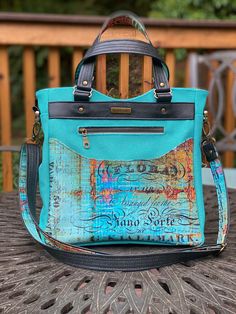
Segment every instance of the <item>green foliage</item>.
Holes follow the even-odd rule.
[[[107,15],[117,10],[130,10],[142,16],[147,16],[150,10],[152,1],[140,0],[129,0],[131,1],[123,0],[116,1],[104,0],[71,0],[67,1],[63,0],[44,0],[46,1],[38,0],[1,0],[0,5],[0,11],[23,12],[46,13],[74,14],[83,15],[87,15],[91,14],[96,15]]]
[[[20,115],[22,111],[22,103],[21,99],[23,98],[23,91],[22,86],[23,82],[22,77],[22,51],[23,51],[22,47],[14,46],[10,47],[9,46],[10,66],[10,76],[11,82],[10,80],[11,88],[11,100],[14,104],[13,108],[12,109],[12,114],[13,118],[14,118]]]
[[[157,0],[152,1],[150,16],[157,18],[171,18],[194,19],[236,19],[236,0],[167,0],[163,1]]]
[[[130,10],[141,16],[150,16],[158,18],[176,18],[199,19],[212,19],[216,18],[223,19],[236,19],[236,0],[156,0],[121,0],[117,1],[105,0],[71,0],[67,1],[63,0],[0,0],[0,11],[19,12],[50,13],[68,14],[89,15],[107,15],[117,10]]]

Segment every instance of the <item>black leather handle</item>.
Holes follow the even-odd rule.
[[[82,70],[82,66],[95,61],[95,57],[102,54],[117,53],[131,53],[150,56],[151,57],[158,62],[162,63],[166,71],[167,77],[169,80],[169,73],[168,68],[164,61],[159,56],[156,49],[151,45],[147,43],[141,41],[131,40],[111,40],[103,42],[98,42],[98,41],[91,46],[86,53],[82,61],[78,65],[75,72],[75,82],[77,82],[79,75]],[[82,77],[85,74],[83,73]]]
[[[117,53],[131,53],[150,56],[153,60],[153,76],[156,100],[162,102],[171,102],[172,97],[168,80],[169,80],[169,74],[168,67],[158,54],[156,49],[153,46],[148,36],[144,25],[134,13],[127,11],[118,11],[111,15],[104,23],[99,34],[90,48],[85,55],[83,59],[77,67],[75,74],[75,82],[74,95],[76,101],[88,101],[91,96],[94,73],[95,61],[95,57],[102,54]],[[144,35],[148,42],[136,40],[118,40],[100,41],[102,35],[106,29],[118,24],[123,25],[130,25],[136,28]]]
[[[158,54],[157,49],[148,43],[143,42],[138,40],[118,39],[114,40],[109,40],[101,42],[96,42],[86,53],[84,58],[86,59],[97,56],[102,54],[111,53],[131,53],[150,56],[151,57],[157,61],[162,63],[165,64],[164,62]]]
[[[83,59],[77,67],[75,74],[75,78],[76,86],[74,94],[75,96],[75,100],[82,101],[90,100],[89,99],[91,95],[94,69],[95,65],[95,57],[102,54],[113,53],[132,53],[142,55],[146,55],[152,57],[153,62],[154,84],[155,91],[158,101],[163,102],[171,102],[171,95],[169,83],[168,81],[169,77],[169,73],[168,68],[164,61],[160,57],[157,52],[157,51],[151,44],[136,40],[110,40],[102,42],[96,41],[90,48],[85,55]]]
[[[102,35],[107,29],[112,27],[116,25],[131,26],[132,26],[144,35],[148,42],[151,44],[151,42],[146,31],[146,29],[144,25],[140,19],[137,15],[130,11],[121,10],[123,11],[119,11],[115,12],[108,17],[104,23],[98,36],[98,40],[100,41]]]

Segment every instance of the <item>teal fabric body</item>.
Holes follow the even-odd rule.
[[[92,159],[100,161],[105,160],[115,164],[115,162],[133,162],[137,160],[143,160],[154,161],[158,159],[163,160],[164,156],[174,152],[176,148],[193,140],[193,183],[196,195],[195,211],[197,212],[199,226],[195,228],[199,235],[198,240],[168,241],[158,241],[158,238],[152,237],[148,240],[147,233],[142,240],[134,240],[128,237],[123,240],[116,239],[114,234],[110,235],[114,243],[128,242],[156,244],[174,244],[201,245],[204,241],[204,228],[205,218],[201,172],[201,151],[200,146],[203,117],[203,112],[205,105],[207,94],[205,90],[181,88],[172,88],[172,103],[179,102],[194,103],[195,107],[195,115],[194,120],[98,120],[62,119],[49,119],[48,112],[48,103],[58,101],[74,101],[73,97],[72,88],[54,88],[41,90],[36,93],[40,111],[40,115],[44,136],[42,159],[39,171],[39,178],[40,192],[43,202],[43,206],[40,217],[40,227],[61,240],[69,243],[90,244],[98,244],[111,243],[108,234],[101,239],[95,237],[90,241],[83,239],[79,239],[75,233],[76,229],[71,228],[69,233],[65,232],[53,233],[52,229],[48,229],[50,220],[52,227],[54,221],[58,218],[55,212],[50,211],[50,206],[55,198],[50,197],[50,194],[55,188],[52,181],[50,183],[50,162],[56,162],[56,154],[63,156],[60,161],[60,169],[58,173],[62,176],[63,160],[67,159],[68,165],[74,157],[70,157],[71,153],[76,159],[88,166]],[[89,150],[84,148],[82,142],[82,138],[78,131],[78,127],[91,127],[94,126],[120,126],[140,126],[164,127],[164,134],[89,134],[90,146]],[[99,101],[109,102],[110,101],[124,101],[126,100],[112,98],[94,90],[90,101],[94,102]],[[154,95],[154,90],[148,92],[135,98],[127,99],[132,102],[156,102]],[[69,217],[73,216],[69,204],[66,211],[64,224],[70,224]],[[185,226],[181,228],[186,234],[191,232]],[[70,181],[65,178],[65,189],[70,185]],[[158,228],[150,234],[158,233]],[[168,232],[172,232],[171,227]],[[86,173],[82,174],[86,177]]]

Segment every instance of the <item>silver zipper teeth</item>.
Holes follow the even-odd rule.
[[[164,133],[164,128],[162,127],[149,127],[144,128],[136,127],[127,127],[129,128],[123,127],[118,128],[102,127],[82,127],[80,128],[79,129],[79,133],[82,135],[83,145],[84,148],[89,149],[90,145],[88,137],[89,134],[97,134],[95,133],[102,134],[112,134],[116,133],[117,134],[121,133],[136,134],[140,134],[138,133],[145,134],[157,133],[162,134]]]
[[[79,129],[79,133],[83,133],[85,129],[87,132],[87,134],[98,133],[162,133],[164,132],[164,128],[160,127],[152,128],[137,128],[133,127],[127,128],[105,128],[103,127],[99,128],[84,127],[86,128],[81,128]]]

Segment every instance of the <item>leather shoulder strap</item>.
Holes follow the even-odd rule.
[[[103,24],[98,36],[98,41],[100,41],[102,35],[107,29],[117,25],[130,26],[132,26],[137,30],[142,33],[149,43],[151,44],[151,42],[146,31],[146,30],[145,26],[137,15],[130,11],[124,10],[120,11],[117,11],[110,15]]]
[[[21,213],[25,226],[34,239],[40,243],[49,253],[64,263],[83,268],[98,270],[115,271],[119,270],[126,271],[134,271],[155,268],[202,257],[212,254],[218,254],[226,247],[226,236],[228,231],[229,215],[229,210],[226,185],[221,163],[218,157],[213,144],[206,143],[203,148],[211,167],[213,177],[215,182],[218,201],[219,221],[219,226],[217,243],[213,245],[181,249],[168,250],[167,252],[150,254],[136,255],[113,255],[89,249],[82,246],[76,246],[59,241],[40,228],[37,220],[35,203],[36,197],[38,170],[40,162],[40,147],[35,144],[23,144],[21,151],[19,182],[19,192]]]

